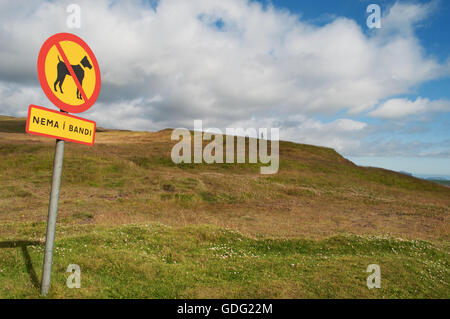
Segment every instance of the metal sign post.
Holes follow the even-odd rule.
[[[64,153],[64,145],[65,141],[73,142],[93,146],[95,138],[96,123],[67,113],[80,113],[89,109],[95,102],[99,95],[101,83],[100,71],[98,61],[89,46],[78,36],[68,33],[59,33],[52,36],[45,41],[40,50],[37,63],[39,81],[47,97],[59,108],[60,112],[51,110],[40,106],[30,105],[26,126],[26,132],[35,135],[56,138],[55,152],[53,166],[52,181],[47,223],[46,240],[41,288],[41,295],[46,296],[50,288],[51,277],[59,196]],[[70,85],[65,85],[64,92],[62,88],[64,79],[71,77],[71,81],[64,81]],[[52,69],[56,70],[56,74],[47,71]],[[59,82],[59,92],[56,86]]]
[[[41,295],[46,296],[49,290],[50,286],[53,256],[55,233],[56,224],[58,207],[58,203],[61,180],[64,152],[64,140],[57,139],[56,142],[52,178],[52,182],[49,206],[47,224],[46,241],[41,288]]]

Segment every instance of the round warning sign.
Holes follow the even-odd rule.
[[[101,82],[99,65],[92,51],[86,43],[76,35],[68,33],[60,33],[52,36],[45,41],[39,53],[38,60],[38,75],[41,86],[49,100],[62,110],[73,113],[79,113],[87,110],[93,105],[98,97],[100,90]]]

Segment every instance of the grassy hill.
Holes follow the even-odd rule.
[[[66,143],[62,183],[59,206],[51,297],[99,298],[122,297],[165,298],[215,297],[288,298],[399,298],[446,298],[450,297],[449,242],[450,188],[383,169],[358,167],[331,149],[287,142],[280,142],[280,169],[277,175],[259,175],[260,164],[174,164],[171,160],[170,130],[155,132],[106,131],[97,133],[94,147]],[[54,145],[54,140],[24,134],[24,120],[0,117],[0,272],[0,298],[39,297],[39,292]],[[367,289],[365,268],[370,264],[379,264],[381,268],[382,289]],[[82,289],[70,289],[65,286],[68,264],[79,264],[82,275]]]
[[[4,116],[0,115],[0,130],[1,132],[10,133],[21,133],[25,132],[26,120],[26,118],[19,118],[7,116]]]
[[[427,179],[430,181],[443,185],[450,187],[450,180],[436,179]]]

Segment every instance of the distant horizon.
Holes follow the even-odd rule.
[[[424,179],[433,178],[442,178],[450,180],[450,171],[441,173],[439,172],[426,172],[422,170],[426,164],[431,165],[437,163],[429,163],[439,161],[439,165],[445,166],[443,162],[450,161],[446,158],[434,159],[436,158],[417,157],[414,156],[410,157],[382,157],[376,156],[372,157],[368,156],[363,157],[355,156],[348,156],[341,153],[335,149],[340,155],[360,166],[381,168],[397,172],[401,172],[411,174],[412,176]],[[284,139],[279,140],[282,141],[291,142],[299,144],[306,144],[321,147],[326,147],[326,146],[307,143],[302,143],[294,140]],[[19,118],[24,118],[12,115],[0,114],[0,116]],[[117,128],[103,127],[104,129],[117,130],[121,130]],[[127,129],[131,131],[137,131],[132,129]],[[154,130],[154,133],[161,130]],[[450,165],[446,166],[450,167]]]
[[[416,177],[423,178],[435,178],[442,177],[450,180],[450,170],[442,172],[436,171],[440,167],[436,165],[442,165],[443,168],[446,162],[450,161],[445,158],[440,158],[408,157],[367,157],[343,156],[360,166],[375,167],[386,169],[398,172],[403,172],[411,174]],[[431,169],[428,172],[424,170],[427,165],[434,167],[435,171]],[[450,167],[449,163],[447,163],[447,167]]]

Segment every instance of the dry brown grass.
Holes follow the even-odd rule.
[[[104,130],[98,133],[94,147],[66,143],[62,184],[59,205],[52,289],[52,297],[57,298],[405,298],[448,298],[448,268],[450,188],[381,169],[358,167],[331,149],[285,142],[280,143],[280,169],[277,175],[261,176],[258,164],[209,165],[205,164],[174,165],[170,158],[170,129],[154,133]],[[0,133],[0,269],[0,298],[27,298],[39,296],[39,291],[30,279],[30,263],[37,274],[41,268],[45,230],[55,140],[18,133]],[[365,268],[375,262],[383,267],[383,289],[367,289]],[[83,289],[66,289],[67,265],[76,262],[83,270]],[[0,117],[0,131],[23,132],[23,120]],[[31,242],[28,261],[21,255],[24,250],[11,243]]]
[[[59,222],[68,223],[122,224],[150,221],[173,225],[209,224],[234,229],[255,236],[322,238],[341,233],[364,234],[390,234],[397,237],[436,240],[449,238],[449,223],[450,189],[403,175],[379,169],[358,167],[330,149],[284,142],[280,146],[281,165],[278,175],[269,176],[259,175],[259,165],[207,165],[175,166],[170,159],[171,142],[169,129],[154,133],[145,132],[111,131],[97,133],[95,146],[91,147],[67,143],[60,201]],[[0,221],[45,221],[47,210],[54,140],[16,133],[0,133],[0,146],[14,149],[2,153],[2,187],[0,199]],[[45,163],[36,168],[32,161]]]

